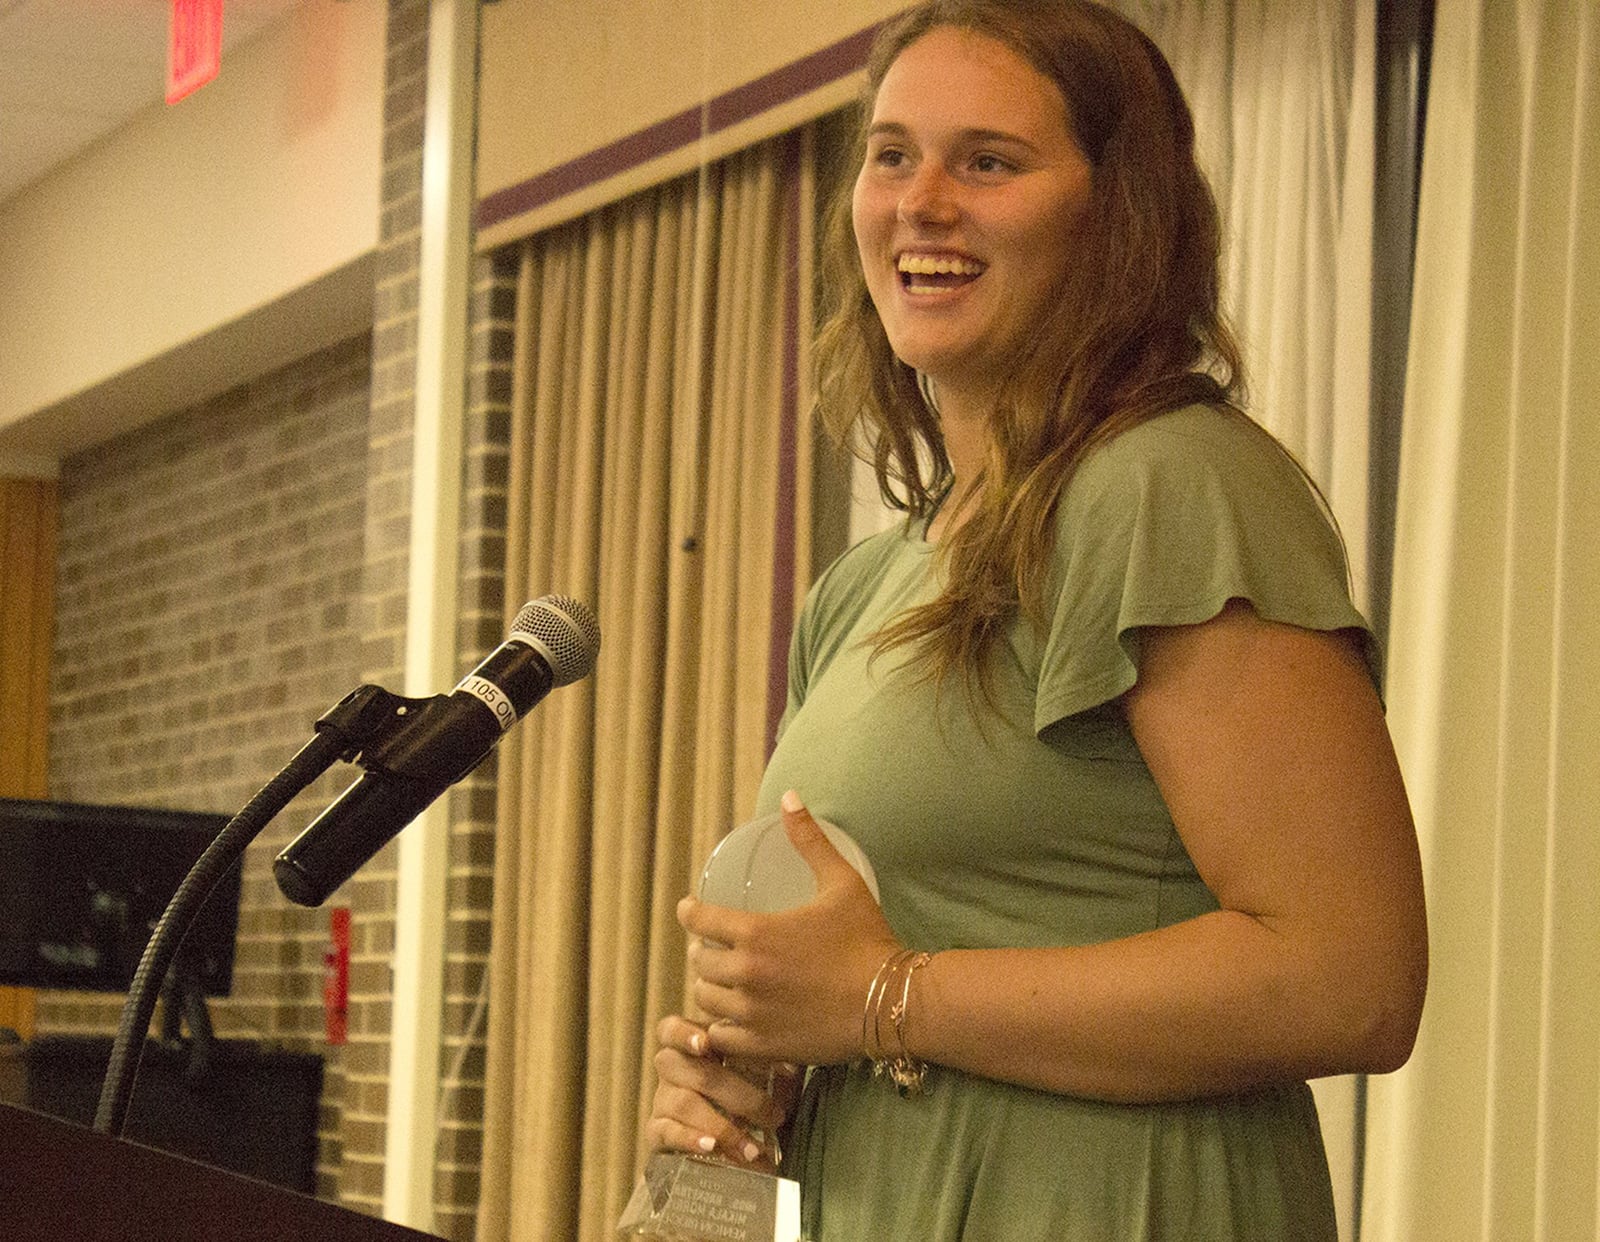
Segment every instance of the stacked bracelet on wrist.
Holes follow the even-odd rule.
[[[932,959],[931,953],[903,948],[887,957],[870,983],[863,1014],[862,1037],[864,1053],[872,1061],[874,1078],[887,1071],[901,1096],[917,1095],[923,1088],[927,1066],[910,1053],[906,1040],[906,1032],[912,975]],[[884,1036],[884,1006],[889,998],[888,1020],[898,1052],[890,1054]]]

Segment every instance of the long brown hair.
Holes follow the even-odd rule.
[[[1220,228],[1214,197],[1195,160],[1193,118],[1165,58],[1143,32],[1101,5],[1070,0],[930,0],[883,29],[873,49],[855,154],[859,168],[873,99],[891,63],[906,47],[936,27],[956,27],[1001,41],[1058,85],[1074,137],[1092,167],[1091,199],[1074,236],[1075,261],[1061,274],[1058,298],[1021,352],[995,402],[987,460],[972,485],[976,500],[969,516],[940,540],[948,571],[941,594],[890,623],[877,637],[878,650],[909,643],[924,671],[940,684],[954,671],[988,689],[987,653],[1017,610],[1042,623],[1058,501],[1072,472],[1096,444],[1163,411],[1198,402],[1232,409],[1243,382],[1239,348],[1219,309]],[[848,184],[830,212],[823,265],[831,306],[817,343],[819,402],[828,427],[874,467],[884,501],[918,519],[930,518],[954,480],[936,414],[923,398],[915,372],[895,357],[868,294],[853,235]]]

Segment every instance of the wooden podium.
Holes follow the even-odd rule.
[[[435,1236],[366,1216],[316,1199],[13,1106],[0,1104],[0,1237],[15,1242],[215,1242],[425,1242]]]

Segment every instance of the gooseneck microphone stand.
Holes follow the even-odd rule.
[[[222,877],[241,859],[245,849],[290,801],[340,758],[351,762],[403,726],[409,708],[427,701],[404,699],[373,685],[362,685],[317,720],[315,735],[219,833],[183,880],[156,925],[135,972],[112,1048],[94,1122],[95,1130],[116,1138],[122,1135],[145,1040],[164,979],[187,930]]]
[[[600,646],[600,630],[589,607],[570,597],[550,595],[524,605],[507,639],[449,694],[422,699],[403,698],[372,684],[359,687],[317,720],[315,736],[217,835],[179,886],[152,933],[135,972],[110,1056],[95,1119],[95,1130],[120,1138],[159,989],[188,929],[216,885],[277,813],[339,758],[362,765],[368,771],[274,860],[274,876],[283,895],[302,905],[317,906],[430,803],[485,759],[502,733],[554,687],[568,684],[590,673]]]

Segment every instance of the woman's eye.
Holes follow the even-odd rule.
[[[986,153],[977,155],[972,159],[971,164],[974,171],[981,173],[997,173],[1009,170],[1011,166],[1009,162],[996,155]]]
[[[885,147],[875,153],[872,162],[882,167],[896,168],[904,164],[906,160],[906,154],[897,148]]]

